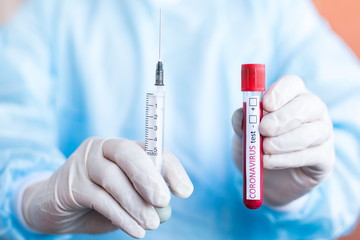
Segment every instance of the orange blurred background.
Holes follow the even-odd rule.
[[[341,36],[348,45],[352,49],[360,60],[360,16],[359,12],[360,8],[360,0],[313,0],[319,11],[322,16],[327,19],[332,29],[340,36]],[[345,237],[340,238],[339,240],[360,240],[360,224],[354,231],[354,232],[349,235]]]
[[[360,13],[359,15],[360,8],[360,0],[313,0],[319,11],[322,16],[326,18],[330,25],[333,30],[344,39],[346,43],[350,46],[360,60]]]

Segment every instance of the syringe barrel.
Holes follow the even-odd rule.
[[[163,173],[163,160],[164,138],[164,123],[165,101],[165,92],[163,91],[163,87],[158,86],[151,93],[147,93],[146,98],[146,109],[145,144],[145,150],[147,154],[153,161],[160,173]]]
[[[257,209],[262,205],[263,199],[263,160],[262,137],[259,131],[259,125],[263,115],[262,96],[265,89],[265,66],[262,64],[244,64],[242,67],[242,80],[243,102],[243,172],[243,200],[246,207],[250,209]]]

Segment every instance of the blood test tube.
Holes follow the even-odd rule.
[[[243,64],[241,72],[241,86],[243,94],[243,172],[243,201],[246,207],[250,209],[257,209],[262,205],[263,199],[263,161],[262,138],[259,132],[259,125],[263,114],[262,99],[263,93],[265,90],[265,64]]]

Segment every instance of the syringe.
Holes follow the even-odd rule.
[[[151,92],[146,94],[146,111],[145,134],[145,150],[148,156],[152,159],[160,173],[163,173],[163,149],[164,141],[163,143],[164,133],[164,114],[165,104],[164,106],[165,97],[164,86],[163,65],[160,57],[161,53],[161,11],[160,9],[159,32],[159,59],[156,66],[155,89]]]
[[[146,110],[145,133],[145,150],[147,154],[152,160],[159,171],[162,175],[164,174],[163,169],[163,157],[164,135],[164,121],[165,99],[164,83],[163,68],[163,64],[160,57],[161,55],[161,9],[160,9],[159,32],[159,59],[156,66],[155,89],[151,92],[146,94]],[[161,223],[166,221],[170,218],[172,210],[170,205],[163,208],[156,208]]]

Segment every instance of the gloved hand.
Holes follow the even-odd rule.
[[[264,116],[259,125],[260,132],[263,137],[264,184],[263,187],[265,204],[271,207],[277,207],[286,205],[306,194],[330,175],[335,159],[332,124],[325,105],[319,98],[306,89],[302,80],[296,76],[285,76],[271,86],[266,92],[263,97]],[[236,133],[233,140],[233,153],[235,162],[240,170],[242,170],[243,153],[242,144],[242,120],[243,118],[242,109],[238,109],[234,114],[232,120],[234,129]]]
[[[186,198],[192,194],[193,186],[183,167],[177,158],[168,151],[164,151],[164,178],[160,175],[152,161],[146,154],[142,144],[122,139],[112,139],[90,138],[81,144],[79,148],[71,155],[64,165],[60,168],[47,180],[30,185],[24,192],[22,204],[22,210],[25,221],[33,229],[39,232],[53,234],[76,233],[104,233],[119,228],[134,237],[139,238],[144,237],[146,229],[156,229],[159,225],[159,217],[153,207],[165,207],[169,205],[170,197],[170,189],[177,197]]]

